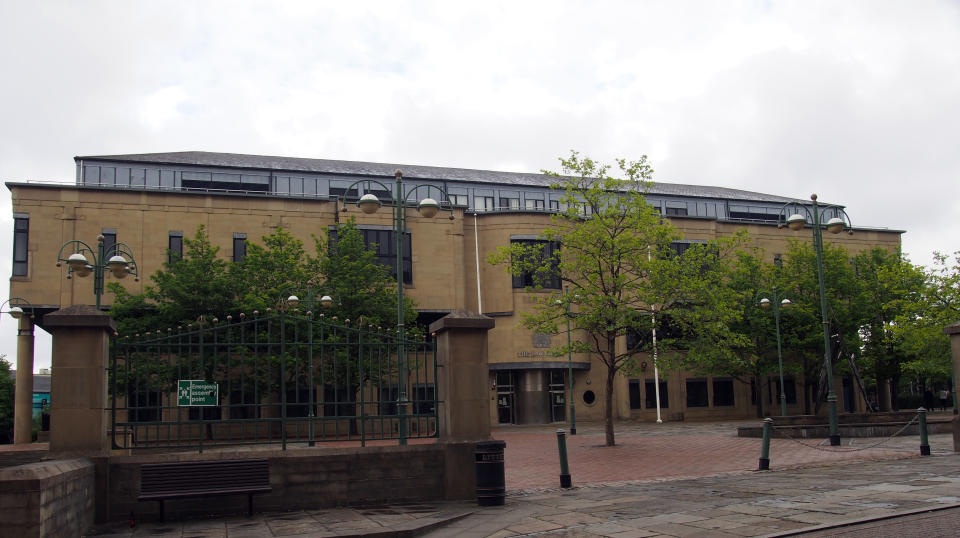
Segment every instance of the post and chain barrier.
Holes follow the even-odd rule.
[[[893,434],[867,446],[859,447],[849,447],[837,449],[819,446],[825,441],[821,441],[816,445],[803,442],[791,436],[784,430],[780,430],[781,435],[786,439],[805,447],[826,452],[841,452],[845,453],[856,452],[875,448],[900,435],[915,423],[919,423],[920,452],[921,456],[930,456],[926,417],[926,409],[920,407],[917,412],[906,424]],[[763,428],[763,434],[759,470],[769,470],[769,451],[773,428],[771,418],[765,418]]]

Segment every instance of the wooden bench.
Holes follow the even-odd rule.
[[[242,460],[220,460],[145,464],[141,465],[141,483],[138,501],[157,500],[160,504],[160,519],[164,521],[164,501],[168,499],[176,499],[225,495],[244,494],[248,495],[248,515],[252,515],[253,502],[252,495],[259,493],[267,493],[272,491],[269,481],[269,462],[265,459],[246,459]]]

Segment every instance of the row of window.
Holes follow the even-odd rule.
[[[375,251],[379,263],[387,268],[392,276],[396,276],[396,244],[394,231],[383,229],[362,229],[363,239],[368,247]],[[13,276],[28,276],[29,216],[24,214],[14,214],[13,266]],[[402,262],[403,282],[412,285],[412,253],[411,234],[405,233],[403,243]],[[168,235],[168,261],[171,263],[183,257],[183,231],[170,231]],[[246,256],[247,233],[234,233],[232,241],[232,261],[237,262],[243,261]],[[117,229],[103,228],[101,233],[104,237],[104,255],[107,260],[113,255],[117,242]],[[336,231],[330,235],[332,240],[336,241]]]
[[[709,407],[726,407],[735,406],[734,380],[730,378],[712,378],[712,404],[708,389],[710,382],[703,378],[692,378],[685,381],[686,403],[686,408]],[[628,387],[630,409],[653,409],[657,407],[657,397],[655,383],[653,379],[630,379]],[[796,404],[796,386],[794,378],[784,377],[784,390],[787,404]],[[768,405],[779,401],[780,396],[780,386],[776,379],[768,379]],[[667,383],[661,380],[659,390],[660,408],[669,408],[669,393]],[[751,405],[755,405],[757,401],[757,387],[755,382],[751,382]]]

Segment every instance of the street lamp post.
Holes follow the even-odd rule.
[[[779,297],[775,286],[771,292],[772,299],[765,297],[759,301],[760,306],[765,309],[772,307],[775,320],[776,335],[779,372],[780,396],[781,416],[787,416],[787,407],[785,391],[781,345],[780,322],[780,312],[781,308],[788,308],[791,304],[789,299]]]
[[[105,259],[104,244],[104,235],[98,235],[96,251],[81,240],[70,240],[63,244],[58,253],[57,267],[66,262],[68,268],[67,279],[71,279],[73,274],[81,277],[86,277],[92,273],[94,277],[94,291],[97,309],[101,308],[101,297],[104,291],[105,270],[109,270],[115,278],[122,279],[129,275],[133,275],[138,282],[138,268],[131,249],[126,243],[118,242],[111,248],[112,254],[109,259]],[[87,258],[87,253],[92,257],[92,261]],[[72,253],[65,257],[65,253],[72,251]]]
[[[832,446],[840,446],[840,436],[838,428],[838,420],[837,397],[834,389],[830,343],[830,335],[824,282],[822,226],[826,228],[830,233],[837,234],[852,227],[849,217],[840,206],[818,206],[817,194],[811,194],[812,210],[801,204],[791,203],[784,205],[778,216],[778,227],[785,225],[795,232],[812,223],[813,235],[813,245],[816,253],[818,280],[824,343],[824,365],[827,381],[827,400],[829,408],[830,442]],[[836,214],[823,225],[821,211],[825,212],[833,210]],[[793,208],[796,212],[787,217],[787,208]]]
[[[570,308],[571,304],[569,294],[569,288],[564,288],[564,300],[565,314],[567,329],[568,369],[568,397],[569,405],[570,425],[569,429],[571,435],[576,435],[576,426],[575,407],[573,387],[572,349],[571,334],[571,323],[570,325],[571,313]]]
[[[396,350],[399,370],[398,411],[399,419],[398,436],[400,445],[407,445],[407,436],[406,407],[408,400],[406,389],[405,324],[403,308],[403,238],[405,227],[407,201],[420,190],[426,191],[426,196],[416,203],[417,210],[423,217],[432,218],[442,209],[450,212],[450,220],[454,220],[453,209],[446,191],[438,186],[426,184],[415,185],[404,192],[403,175],[399,169],[394,172],[395,184],[392,197],[387,203],[393,210],[396,256],[397,310],[397,331]],[[355,204],[364,214],[374,214],[384,203],[370,190],[379,190],[383,192],[390,192],[390,188],[377,180],[365,179],[353,183],[344,190],[348,193],[362,185],[365,192]],[[440,202],[429,196],[431,189],[440,193]],[[340,211],[348,211],[345,204]]]
[[[311,324],[309,334],[308,361],[309,396],[308,419],[308,446],[315,446],[315,407],[316,405],[314,379],[313,350],[313,329]],[[304,302],[308,316],[312,316],[316,298],[311,286],[308,283]],[[285,300],[281,300],[281,303],[290,308],[296,309],[300,304],[302,300],[294,294],[290,294]],[[329,296],[325,295],[319,299],[320,305],[325,308],[330,307],[334,300]]]

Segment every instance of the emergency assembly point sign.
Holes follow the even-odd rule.
[[[218,384],[200,380],[178,380],[178,406],[214,406],[218,405]]]

